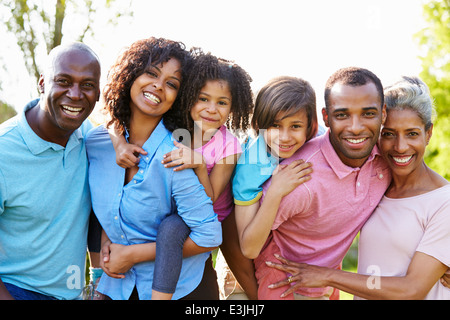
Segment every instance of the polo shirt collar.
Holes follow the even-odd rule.
[[[25,143],[33,155],[38,155],[49,149],[52,149],[56,151],[67,149],[70,151],[75,145],[78,145],[83,138],[83,136],[80,129],[75,130],[73,134],[70,137],[65,148],[61,145],[46,141],[39,137],[32,129],[28,123],[25,113],[29,110],[34,107],[39,103],[40,99],[36,99],[28,103],[24,108],[20,116],[19,117],[18,126]]]
[[[340,159],[332,145],[330,141],[330,130],[327,130],[324,136],[324,139],[322,139],[321,150],[326,160],[339,179],[342,179],[354,172],[357,172],[361,170],[359,167],[355,168],[345,165]],[[381,156],[377,145],[375,145],[369,157],[366,161],[363,166],[365,166],[374,160],[376,156]]]

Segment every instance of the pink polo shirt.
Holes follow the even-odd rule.
[[[284,279],[288,276],[283,272],[266,267],[265,260],[277,261],[273,256],[274,252],[280,254],[286,258],[293,261],[334,268],[340,268],[341,263],[353,240],[373,211],[386,191],[391,178],[389,169],[376,146],[362,168],[352,168],[343,164],[330,143],[329,131],[322,136],[314,139],[306,144],[290,158],[281,163],[287,164],[297,159],[303,159],[312,163],[314,172],[311,180],[299,186],[282,200],[269,238],[259,257],[255,259],[256,275],[259,285],[259,290],[258,294],[260,299],[280,299],[281,293],[285,291],[286,287],[278,289],[267,289],[268,285]],[[330,288],[301,288],[297,293],[308,296],[317,297],[330,293]],[[262,201],[271,181],[271,179],[264,184]],[[291,294],[287,299],[294,299]]]

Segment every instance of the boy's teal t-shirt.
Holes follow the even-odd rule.
[[[274,170],[279,163],[279,159],[271,154],[267,149],[266,143],[262,135],[260,135],[256,138],[249,138],[242,146],[243,152],[236,165],[232,181],[232,185],[234,201],[235,204],[245,206],[255,203],[262,197],[262,185],[271,177]]]

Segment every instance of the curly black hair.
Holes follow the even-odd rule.
[[[108,80],[103,91],[103,96],[105,103],[105,110],[110,114],[111,119],[107,125],[115,125],[119,132],[123,133],[125,128],[129,129],[131,112],[129,104],[131,100],[130,90],[136,78],[143,74],[150,65],[157,65],[166,62],[171,58],[175,58],[180,62],[182,70],[182,81],[179,92],[184,91],[184,83],[191,66],[192,58],[189,51],[187,51],[183,43],[161,38],[150,37],[152,38],[139,40],[135,42],[122,53],[110,69],[108,75]],[[180,94],[178,94],[176,99],[170,110],[165,113],[162,118],[165,126],[168,130],[172,131],[183,126],[184,122],[180,108]]]
[[[238,65],[230,61],[216,57],[210,53],[204,53],[200,48],[192,48],[191,54],[194,60],[185,83],[187,84],[185,88],[181,93],[181,107],[184,118],[184,127],[192,134],[194,129],[194,123],[189,112],[198,100],[201,90],[205,85],[207,81],[214,80],[225,80],[228,84],[232,98],[230,114],[226,124],[227,128],[235,130],[239,129],[243,131],[249,128],[249,118],[252,112],[254,106],[253,99],[253,95],[250,84],[252,80],[248,73]]]

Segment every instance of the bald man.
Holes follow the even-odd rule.
[[[76,299],[80,297],[84,284],[87,230],[91,207],[87,176],[88,165],[83,137],[92,126],[87,119],[99,99],[100,65],[97,55],[83,43],[73,43],[54,48],[49,54],[46,65],[38,83],[41,98],[27,104],[22,113],[0,125],[0,299],[42,300],[63,299]]]

